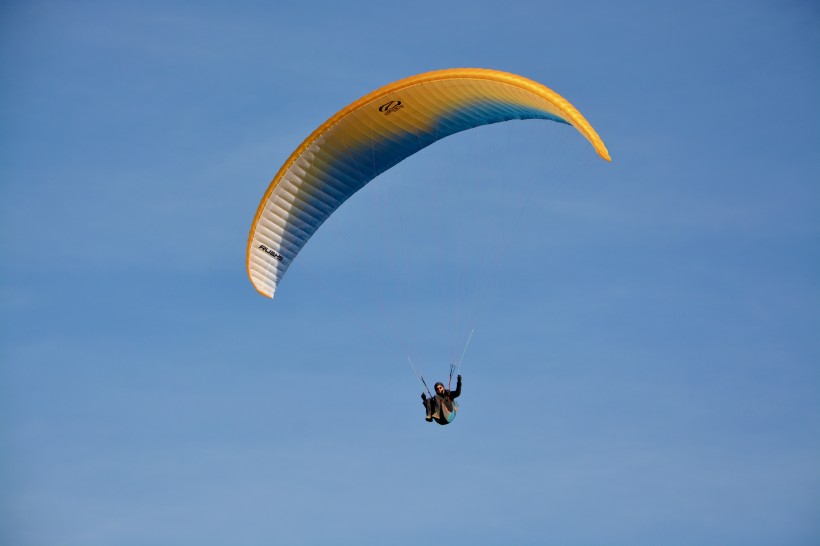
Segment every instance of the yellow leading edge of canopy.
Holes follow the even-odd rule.
[[[289,157],[279,170],[269,186],[262,199],[255,215],[249,236],[246,258],[246,268],[250,277],[250,252],[257,223],[264,211],[267,202],[279,182],[288,170],[298,159],[318,138],[341,120],[366,105],[379,98],[416,85],[445,80],[485,80],[509,85],[528,92],[551,103],[559,113],[590,142],[600,157],[611,162],[607,148],[597,133],[590,124],[574,106],[557,93],[537,82],[515,74],[490,69],[472,68],[455,68],[428,72],[409,77],[384,86],[364,96],[345,107],[326,121],[310,134]],[[257,288],[258,292],[267,297],[273,297],[263,292]]]

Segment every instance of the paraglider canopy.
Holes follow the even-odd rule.
[[[587,139],[602,158],[610,160],[606,147],[591,125],[567,100],[543,85],[518,75],[492,70],[462,68],[434,71],[407,78],[382,87],[345,107],[315,130],[291,155],[273,179],[257,210],[248,240],[246,267],[251,282],[262,295],[272,298],[280,281],[297,254],[326,219],[345,201],[371,180],[413,154],[447,136],[476,127],[510,120],[541,119],[572,125]]]

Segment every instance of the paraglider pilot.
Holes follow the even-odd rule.
[[[461,395],[462,379],[461,375],[457,375],[457,388],[453,391],[447,390],[442,382],[437,382],[434,387],[435,394],[432,398],[428,398],[426,394],[422,392],[421,396],[426,410],[426,421],[430,422],[434,420],[439,421],[442,417],[443,409],[449,412],[453,411],[453,400]]]

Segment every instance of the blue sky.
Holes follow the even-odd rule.
[[[0,543],[23,545],[111,545],[416,544],[429,539],[469,545],[809,545],[820,541],[820,154],[819,10],[812,2],[459,2],[284,4],[264,2],[8,2],[0,7],[0,246],[0,362]],[[448,67],[488,67],[522,74],[555,89],[579,108],[607,142],[614,163],[601,162],[581,136],[558,124],[514,122],[447,139],[399,165],[345,204],[304,248],[272,301],[258,295],[245,277],[244,252],[252,217],[269,181],[297,144],[331,114],[374,88],[416,73]],[[476,330],[463,365],[462,411],[452,427],[425,424],[408,353],[431,381],[443,377],[470,329]]]

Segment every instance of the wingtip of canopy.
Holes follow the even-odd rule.
[[[253,285],[256,291],[261,295],[269,299],[273,299],[274,298],[275,288],[274,291],[268,291],[259,286],[254,282],[252,282]]]

